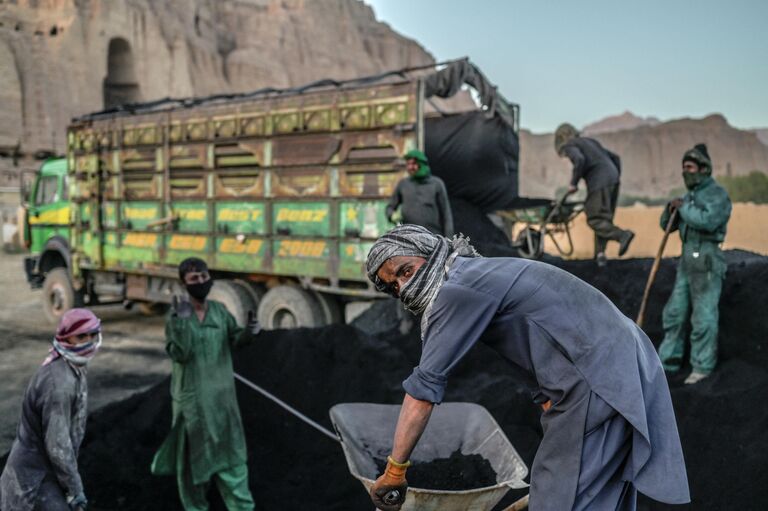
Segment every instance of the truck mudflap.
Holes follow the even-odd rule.
[[[24,258],[24,268],[28,283],[32,289],[38,289],[42,287],[44,279],[44,276],[37,271],[39,256],[28,256]]]

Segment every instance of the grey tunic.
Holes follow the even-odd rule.
[[[571,185],[576,187],[581,179],[585,180],[588,192],[592,192],[599,189],[619,184],[621,170],[620,159],[616,154],[606,149],[596,140],[586,137],[577,137],[564,144],[562,151],[571,160],[573,167]]]
[[[447,192],[443,181],[435,176],[430,176],[420,182],[410,178],[403,179],[399,182],[388,204],[386,212],[389,218],[398,206],[402,205],[403,223],[421,225],[434,233],[449,237],[453,236],[454,232],[453,219]]]
[[[7,463],[0,479],[0,510],[24,511],[35,509],[36,501],[39,508],[49,509],[68,508],[63,500],[65,495],[74,496],[84,491],[77,464],[78,450],[84,436],[87,416],[87,389],[86,366],[79,367],[70,365],[64,358],[58,358],[49,364],[39,368],[27,388],[22,405],[22,415]]]
[[[537,387],[535,402],[552,401],[552,407],[542,415],[543,438],[531,470],[531,509],[560,511],[580,508],[585,501],[597,496],[583,492],[591,482],[579,480],[580,473],[593,472],[593,482],[603,470],[618,471],[616,477],[632,483],[642,493],[666,503],[684,503],[689,501],[686,471],[667,382],[653,346],[645,334],[597,290],[567,272],[547,264],[519,259],[458,257],[435,300],[423,344],[420,363],[402,386],[414,398],[438,403],[442,402],[449,372],[479,339],[531,376]],[[607,435],[605,442],[590,441],[589,446],[602,445],[605,452],[582,452],[586,437],[613,421],[619,414],[631,433],[625,442],[619,434]],[[614,467],[605,467],[606,460],[622,450],[626,450]],[[598,504],[589,509],[605,509]]]

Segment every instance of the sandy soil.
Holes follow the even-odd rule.
[[[55,327],[47,323],[42,313],[40,302],[40,292],[30,290],[23,271],[23,256],[0,253],[0,373],[3,377],[0,393],[0,453],[4,453],[11,447],[19,418],[22,397],[29,380],[38,366],[46,356]],[[162,317],[144,317],[136,310],[128,311],[119,306],[108,306],[94,309],[103,322],[103,347],[89,368],[89,411],[92,412],[111,402],[123,399],[136,392],[142,391],[159,381],[170,372],[170,362],[164,351]]]

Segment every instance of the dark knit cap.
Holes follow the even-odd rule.
[[[685,152],[682,160],[683,164],[687,161],[693,162],[703,170],[711,172],[712,168],[712,163],[708,153],[707,146],[703,143],[697,144],[691,149]]]

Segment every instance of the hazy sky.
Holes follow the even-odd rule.
[[[656,116],[663,120],[687,116],[700,117],[719,111],[736,127],[768,127],[768,0],[585,0],[581,1],[547,0],[364,0],[375,9],[378,19],[389,24],[395,31],[417,40],[440,61],[468,55],[509,100],[521,104],[521,125],[537,132],[552,131],[561,121],[570,121],[578,127],[603,117],[629,110],[640,116]]]

